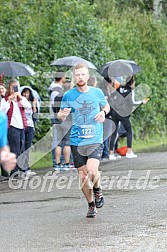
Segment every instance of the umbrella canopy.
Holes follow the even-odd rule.
[[[133,70],[133,74],[136,74],[142,70],[136,62],[131,60],[125,60],[121,59],[120,61],[124,62],[131,65],[131,66]]]
[[[62,67],[66,67],[70,68],[74,66],[79,63],[84,63],[86,64],[88,68],[95,69],[97,69],[93,63],[84,59],[80,57],[74,56],[66,56],[68,57],[59,58],[53,61],[53,63],[52,61],[50,65],[53,66]]]
[[[0,62],[0,73],[5,73],[3,74],[7,77],[27,76],[31,76],[35,74],[34,70],[28,65],[24,64],[20,62],[6,61],[2,61],[4,62]]]
[[[120,60],[116,60],[108,62],[99,68],[98,71],[104,78],[110,77],[110,78],[114,77],[127,76],[131,76],[141,71],[141,69],[135,61],[119,59]]]

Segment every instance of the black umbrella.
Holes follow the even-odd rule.
[[[95,69],[97,69],[93,63],[80,57],[74,56],[66,56],[68,57],[59,58],[50,63],[51,66],[64,67],[70,68],[74,66],[79,63],[84,63],[86,64],[88,68]]]
[[[35,74],[34,70],[28,65],[24,64],[20,62],[6,61],[2,61],[4,62],[0,62],[0,73],[5,73],[3,74],[7,77],[27,76],[31,76]]]
[[[131,76],[141,71],[141,69],[135,61],[119,59],[120,60],[116,60],[108,62],[99,68],[98,71],[104,78],[110,77],[110,78],[114,77],[127,76]]]

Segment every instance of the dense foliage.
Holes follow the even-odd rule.
[[[47,78],[43,78],[42,74],[51,70],[50,63],[53,59],[70,55],[80,56],[91,61],[98,67],[108,61],[119,58],[135,60],[142,68],[142,72],[137,75],[137,84],[142,83],[148,84],[151,88],[152,92],[150,101],[146,106],[142,106],[134,112],[132,118],[135,137],[144,137],[157,134],[163,135],[166,131],[166,88],[167,76],[166,72],[167,66],[167,35],[166,31],[167,27],[166,17],[167,9],[165,1],[162,1],[163,5],[162,17],[156,19],[153,13],[153,1],[142,1],[138,0],[128,1],[103,0],[86,1],[78,0],[61,0],[57,1],[53,0],[0,0],[1,4],[0,14],[0,61],[11,60],[26,63],[33,67],[36,72],[38,72],[38,76],[26,78],[21,77],[20,82],[22,85],[27,84],[35,88],[40,94],[43,101],[48,101],[48,93],[47,89],[52,80]],[[36,140],[45,135],[50,126],[50,119],[38,119],[36,134]],[[41,110],[45,113],[50,110],[46,107]]]

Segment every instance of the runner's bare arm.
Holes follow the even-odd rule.
[[[71,110],[71,108],[65,108],[63,109],[64,110],[60,109],[57,115],[58,120],[63,121],[65,121],[67,116],[70,114]]]
[[[96,113],[95,120],[96,121],[102,123],[105,121],[105,116],[109,113],[110,109],[110,105],[107,103],[97,115]]]

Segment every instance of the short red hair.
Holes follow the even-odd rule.
[[[88,70],[88,67],[86,63],[82,62],[77,64],[74,66],[73,72],[77,69],[83,68],[87,68]]]

